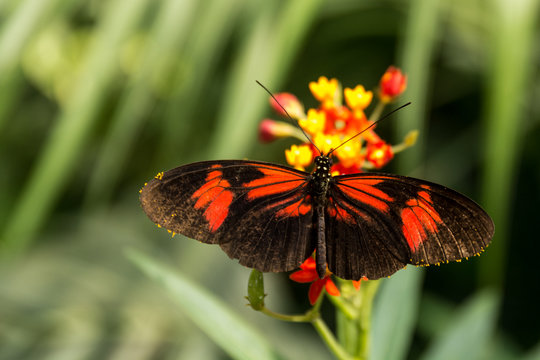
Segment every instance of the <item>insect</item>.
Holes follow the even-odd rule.
[[[144,211],[153,222],[173,233],[178,233],[205,243],[218,244],[229,257],[239,260],[240,264],[265,272],[283,272],[297,269],[315,250],[316,267],[320,278],[325,276],[327,268],[339,278],[357,280],[361,278],[374,279],[388,276],[410,263],[419,266],[455,261],[479,254],[490,242],[494,232],[494,225],[488,214],[475,202],[453,190],[437,184],[409,177],[380,173],[363,173],[335,176],[331,174],[332,150],[326,154],[321,153],[314,160],[314,171],[310,173],[272,163],[243,160],[223,160],[192,163],[158,174],[141,189],[140,200]]]

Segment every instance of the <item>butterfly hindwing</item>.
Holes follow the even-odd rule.
[[[329,269],[338,276],[349,279],[358,279],[363,276],[372,279],[388,276],[408,264],[427,265],[457,260],[478,254],[487,246],[494,232],[492,220],[476,203],[464,196],[443,186],[417,179],[401,176],[374,173],[336,176],[330,190],[325,219],[328,259]]]
[[[240,264],[263,271],[279,272],[291,270],[299,266],[311,253],[315,246],[311,235],[313,211],[310,197],[307,193],[307,178],[309,174],[286,167],[262,162],[235,160],[209,161],[190,164],[159,174],[141,189],[141,199],[142,207],[152,221],[174,233],[179,233],[206,243],[218,244],[232,258],[239,259]]]

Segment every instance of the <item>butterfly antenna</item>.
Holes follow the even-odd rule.
[[[292,122],[297,126],[298,126],[301,131],[308,140],[316,149],[321,155],[322,153],[320,150],[314,143],[304,130],[299,126],[294,118],[293,118],[276,98],[270,90],[257,80],[255,80],[257,84],[263,88],[272,98],[279,106],[284,112],[291,121]]]
[[[376,121],[371,124],[367,127],[355,135],[345,141],[335,148],[330,150],[327,156],[329,156],[336,150],[350,141],[364,133],[366,131],[373,127],[378,123],[387,118],[394,113],[411,104],[411,102],[409,102],[403,105],[402,105],[388,113]]]

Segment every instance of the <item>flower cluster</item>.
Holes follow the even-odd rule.
[[[406,76],[397,68],[390,66],[381,78],[376,94],[379,100],[369,118],[365,113],[374,98],[374,92],[367,90],[361,85],[343,90],[337,79],[321,76],[317,82],[309,82],[309,88],[312,94],[319,102],[319,106],[305,111],[304,107],[294,95],[289,93],[279,93],[269,100],[272,106],[279,115],[291,118],[297,122],[300,128],[294,126],[290,123],[268,119],[262,121],[259,128],[259,139],[264,142],[269,142],[279,138],[292,136],[304,141],[299,145],[293,145],[285,151],[286,162],[299,170],[305,170],[320,153],[327,154],[331,152],[335,159],[331,169],[332,175],[341,175],[361,172],[365,169],[377,169],[383,167],[393,158],[394,154],[413,144],[417,133],[409,134],[403,143],[393,146],[388,144],[375,133],[375,126],[370,126],[378,120],[384,107],[398,97],[406,88]],[[331,278],[329,270],[321,280],[317,274],[315,261],[311,256],[301,265],[300,269],[290,275],[291,280],[302,283],[310,283],[309,300],[313,305],[317,300],[324,288],[329,295],[340,296],[340,291]],[[358,289],[360,285],[360,279],[352,284]],[[306,134],[311,140],[307,141]]]
[[[357,173],[365,169],[380,168],[387,164],[394,156],[396,149],[388,144],[377,135],[374,127],[365,130],[379,117],[383,107],[401,94],[406,89],[406,77],[398,68],[390,67],[381,79],[378,92],[379,103],[369,119],[364,112],[374,98],[373,91],[367,91],[361,84],[353,88],[346,88],[342,91],[337,79],[329,79],[323,76],[316,82],[310,82],[309,87],[313,95],[319,102],[318,108],[308,109],[307,114],[303,106],[293,94],[287,93],[275,94],[275,100],[271,98],[271,104],[278,114],[290,117],[297,121],[303,132],[311,138],[313,144],[306,140],[304,134],[289,123],[267,119],[261,122],[259,134],[261,141],[268,142],[281,137],[294,136],[305,141],[300,145],[293,145],[285,151],[286,160],[293,167],[304,170],[320,152],[327,154],[333,149],[337,149],[333,154],[337,159],[332,168],[333,175]],[[338,148],[343,143],[361,132],[363,133]]]

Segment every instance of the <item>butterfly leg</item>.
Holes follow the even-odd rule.
[[[318,275],[321,279],[325,277],[327,264],[326,251],[325,224],[324,207],[320,206],[316,206],[317,226],[317,237],[316,260],[316,270]]]

